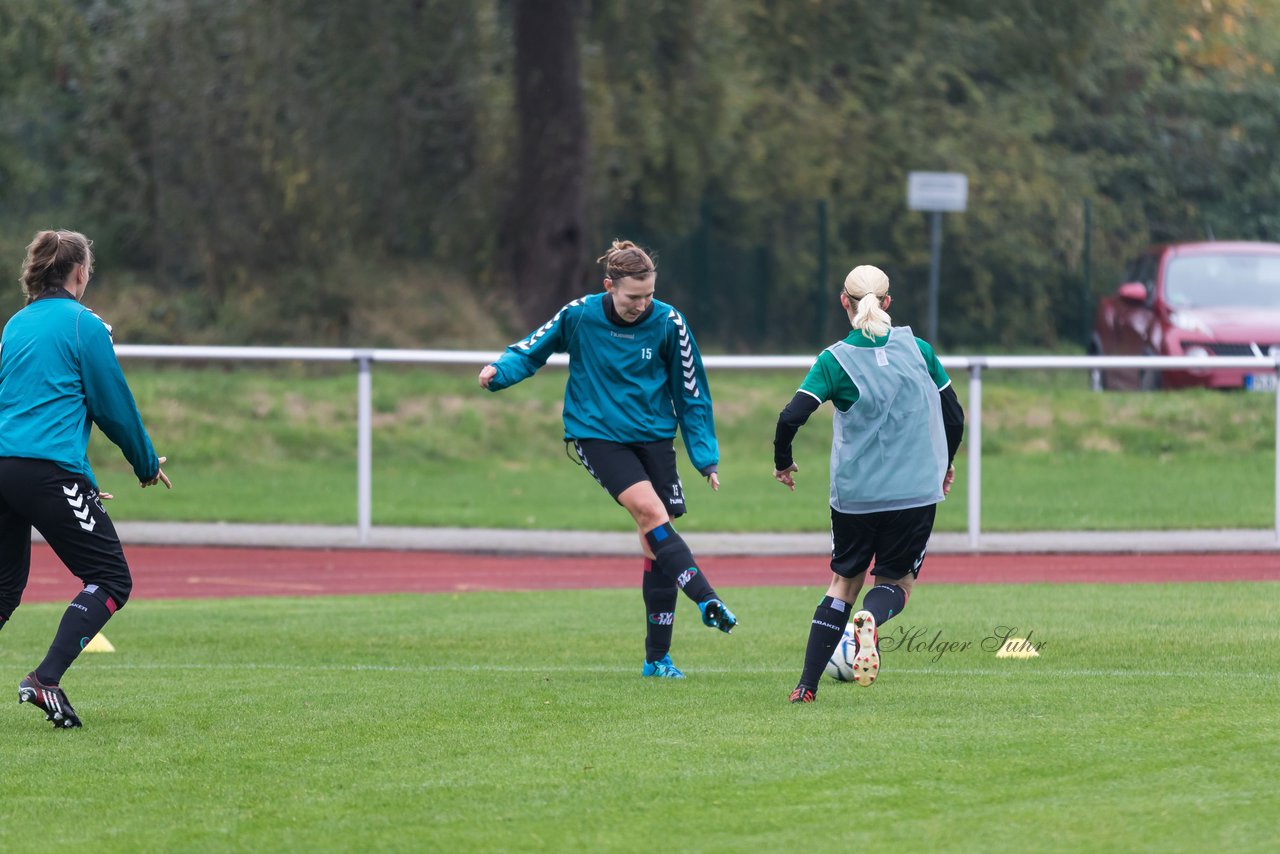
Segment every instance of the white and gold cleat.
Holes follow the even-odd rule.
[[[853,679],[864,688],[873,684],[878,675],[880,661],[877,647],[878,637],[874,616],[868,611],[860,610],[851,619],[858,648],[853,660]]]

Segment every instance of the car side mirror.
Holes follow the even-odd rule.
[[[1120,285],[1117,291],[1117,296],[1123,301],[1134,304],[1145,304],[1148,297],[1147,287],[1143,283],[1137,282],[1130,282]]]

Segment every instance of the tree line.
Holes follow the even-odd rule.
[[[923,326],[929,247],[926,215],[907,210],[904,186],[910,170],[963,172],[970,178],[969,210],[945,217],[941,339],[953,347],[1061,345],[1077,341],[1097,293],[1114,286],[1125,258],[1148,242],[1206,238],[1280,239],[1280,170],[1269,149],[1280,128],[1275,62],[1280,48],[1280,0],[1079,0],[1073,3],[979,0],[790,2],[675,0],[386,0],[365,4],[323,0],[5,0],[0,14],[0,246],[15,265],[32,228],[68,224],[94,236],[101,263],[153,284],[156,340],[252,300],[258,311],[311,319],[303,326],[262,325],[251,337],[354,343],[353,311],[395,264],[422,270],[412,297],[431,304],[433,275],[461,278],[514,325],[539,323],[567,299],[599,286],[594,257],[616,235],[630,236],[658,250],[661,294],[684,308],[707,345],[729,350],[811,349],[839,332],[835,290],[853,263],[878,263],[895,283],[895,319]]]

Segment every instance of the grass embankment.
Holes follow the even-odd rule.
[[[1270,527],[1274,510],[1274,398],[1268,395],[1210,392],[1092,394],[1079,373],[988,374],[984,385],[983,530]],[[103,487],[119,496],[110,509],[116,518],[353,524],[355,516],[355,375],[351,368],[263,367],[162,368],[127,362],[126,370],[159,451],[171,457],[167,469],[178,486],[169,494],[137,490],[118,453],[97,437],[92,456]],[[564,369],[547,368],[534,379],[496,395],[477,388],[473,369],[375,367],[374,523],[380,525],[445,525],[626,530],[626,517],[564,453],[560,419]],[[800,485],[793,495],[771,479],[773,427],[779,410],[790,398],[803,372],[715,372],[711,376],[722,457],[722,492],[713,496],[680,455],[691,514],[680,523],[688,531],[825,530],[830,405],[804,427],[796,445]],[[939,530],[961,530],[966,526],[966,452],[961,449],[957,488],[939,512]],[[961,401],[968,405],[966,378],[956,377]]]

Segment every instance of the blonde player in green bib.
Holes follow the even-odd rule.
[[[856,266],[846,278],[839,300],[853,328],[848,337],[822,351],[792,400],[779,416],[775,436],[774,478],[794,491],[797,467],[792,455],[792,442],[799,428],[828,399],[834,404],[834,424],[830,468],[830,497],[832,533],[831,584],[814,613],[801,677],[789,700],[794,703],[813,702],[824,668],[852,618],[858,648],[854,661],[855,680],[864,687],[873,684],[879,671],[877,627],[902,611],[923,563],[938,504],[949,493],[955,473],[952,461],[963,436],[964,414],[947,375],[930,344],[914,336],[910,327],[893,327],[888,312],[891,301],[888,276],[876,266]],[[877,579],[856,614],[852,611],[869,569]]]

